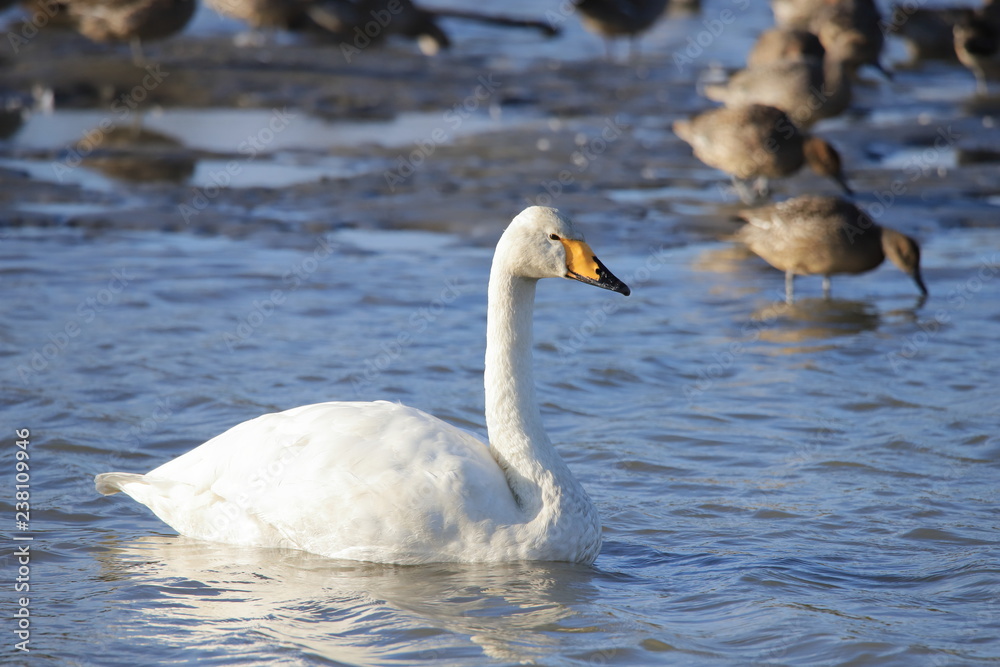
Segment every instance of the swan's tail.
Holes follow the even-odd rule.
[[[120,472],[98,474],[95,478],[96,489],[100,494],[107,495],[123,492],[151,510],[158,517],[182,535],[206,540],[236,544],[290,548],[301,548],[297,543],[283,534],[280,527],[276,527],[247,507],[248,500],[245,495],[231,501],[215,493],[210,487],[198,488],[190,484],[160,477]]]
[[[132,482],[137,482],[142,481],[144,475],[139,474],[115,472],[99,474],[95,478],[95,485],[98,492],[103,495],[110,495],[123,491],[123,485]]]

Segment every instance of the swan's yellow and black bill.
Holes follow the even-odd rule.
[[[630,288],[610,272],[598,259],[587,243],[576,240],[560,239],[565,248],[568,272],[566,277],[626,295],[630,295]]]

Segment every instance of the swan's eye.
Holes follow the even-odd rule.
[[[552,232],[549,236],[549,239],[556,241],[560,240],[560,238],[557,234],[553,233]]]

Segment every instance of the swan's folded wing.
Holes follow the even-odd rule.
[[[444,553],[461,532],[487,530],[499,520],[517,518],[517,509],[504,476],[485,445],[467,433],[418,410],[387,402],[318,404],[263,416],[239,425],[190,452],[150,472],[145,478],[165,489],[172,482],[170,498],[138,498],[181,534],[225,542],[294,547],[325,555],[377,560],[382,549],[412,555],[413,561],[429,559],[427,544]]]
[[[394,562],[434,560],[457,551],[452,547],[474,531],[490,531],[498,520],[516,521],[519,515],[507,481],[485,444],[465,432],[417,410],[389,403],[377,403],[342,415],[339,410],[300,417],[319,420],[308,426],[309,441],[294,458],[283,461],[280,474],[265,477],[259,494],[251,494],[250,508],[300,548],[333,557],[383,561],[391,551]],[[216,491],[228,496],[240,489],[216,484]]]

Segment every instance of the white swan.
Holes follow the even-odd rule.
[[[102,495],[124,491],[183,535],[235,544],[299,549],[334,558],[405,564],[447,561],[550,560],[593,563],[601,547],[601,527],[595,507],[553,447],[542,426],[535,396],[531,357],[533,304],[537,279],[549,277],[570,278],[629,295],[630,289],[603,266],[570,221],[551,208],[529,207],[514,219],[498,242],[490,275],[485,366],[486,416],[490,445],[422,411],[385,401],[370,403],[334,402],[305,406],[248,420],[145,475],[114,472],[96,475],[96,488]]]

